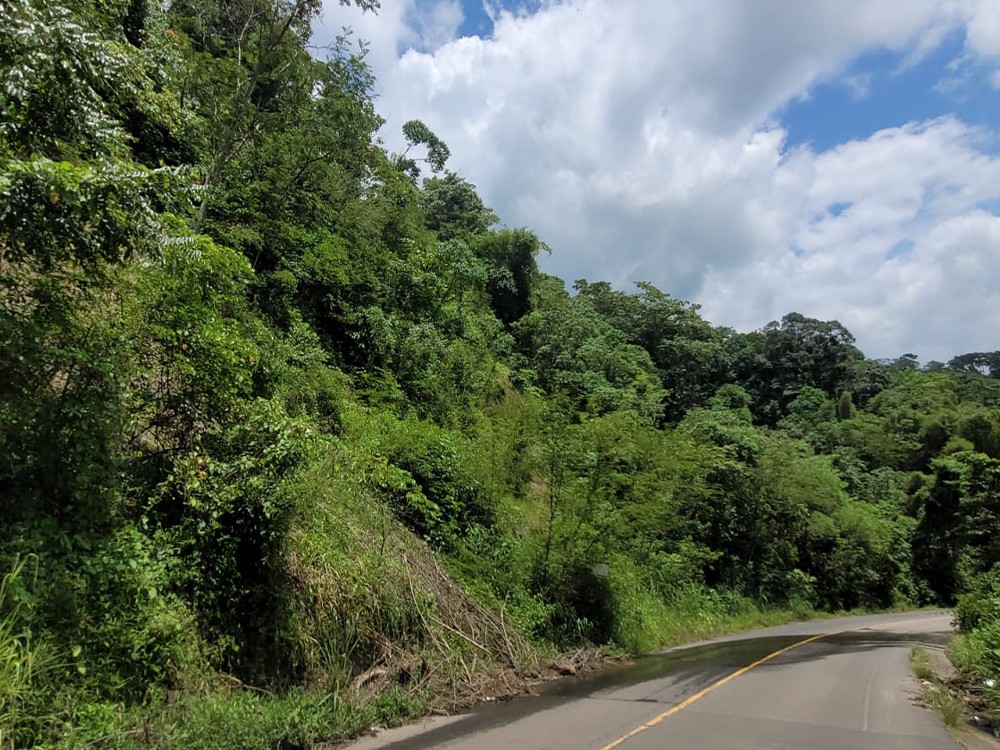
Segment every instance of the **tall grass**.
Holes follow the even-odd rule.
[[[1000,726],[1000,620],[992,619],[983,620],[970,632],[955,639],[950,646],[950,656],[970,692],[974,694],[979,704],[979,712],[993,727]]]
[[[710,638],[729,633],[782,624],[813,617],[818,614],[810,607],[802,605],[788,608],[765,607],[751,599],[729,590],[715,589],[689,582],[664,595],[647,583],[640,568],[626,560],[616,560],[615,574],[610,578],[615,610],[614,642],[629,653],[638,654],[648,653],[657,649]]]
[[[910,651],[909,661],[912,669],[916,677],[921,680],[930,680],[934,678],[935,674],[930,662],[930,658],[926,649],[919,647],[915,647]]]
[[[24,571],[26,560],[16,558],[11,570],[0,579],[0,750],[7,750],[14,747],[19,720],[24,717],[24,708],[29,699],[32,686],[41,668],[42,662],[40,649],[32,647],[30,631],[21,627],[20,618],[22,605],[14,591]]]

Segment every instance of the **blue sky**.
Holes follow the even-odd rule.
[[[925,361],[967,351],[1000,349],[1000,93],[1000,18],[996,0],[693,0],[535,0],[491,2],[489,14],[477,0],[384,0],[377,18],[327,0],[320,38],[347,24],[372,43],[371,63],[379,80],[377,106],[387,121],[382,136],[389,149],[400,147],[399,127],[406,119],[420,118],[452,148],[449,167],[474,183],[505,224],[532,228],[554,250],[542,267],[566,279],[608,280],[623,289],[643,279],[678,297],[697,301],[712,322],[750,330],[793,311],[846,324],[869,356],[888,357],[912,350]]]
[[[495,15],[497,11],[503,11],[529,14],[538,11],[541,5],[540,0],[522,0],[518,2],[512,2],[508,0],[489,0],[489,7],[493,10],[488,13],[482,0],[462,0],[461,5],[464,20],[458,28],[458,36],[478,36],[485,39],[492,35],[493,25],[491,14]]]
[[[462,7],[464,19],[458,30],[459,36],[477,36],[485,38],[492,34],[493,24],[482,3],[473,1],[462,2]]]
[[[964,31],[956,30],[938,47],[917,62],[909,63],[904,54],[883,50],[874,51],[860,56],[834,81],[818,83],[805,97],[791,101],[777,115],[789,132],[789,145],[806,144],[817,150],[826,150],[846,141],[865,137],[876,131],[905,122],[926,120],[950,113],[972,125],[995,128],[1000,110],[1000,90],[982,84],[982,76],[973,71],[949,69],[963,55]],[[864,93],[853,90],[848,82],[861,78],[866,84]],[[996,154],[1000,142],[994,142],[992,149]]]

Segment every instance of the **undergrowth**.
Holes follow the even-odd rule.
[[[943,723],[950,729],[955,729],[963,724],[966,708],[960,683],[942,678],[934,669],[930,655],[925,648],[918,646],[911,649],[909,656],[909,662],[914,675],[923,683],[922,697],[925,704],[937,713]]]
[[[324,740],[354,736],[373,726],[386,727],[395,725],[419,714],[425,705],[423,696],[414,696],[399,688],[392,688],[368,700],[345,697],[337,693],[296,689],[277,695],[242,689],[220,689],[202,694],[189,693],[169,702],[159,699],[145,705],[126,708],[117,703],[95,701],[78,706],[62,725],[62,736],[52,736],[45,745],[60,750],[96,746],[126,750],[153,748],[160,750],[269,750],[273,748],[308,748]]]
[[[0,750],[16,747],[23,736],[25,722],[34,714],[38,683],[45,678],[45,672],[51,661],[42,645],[33,642],[31,631],[26,626],[21,616],[24,604],[18,595],[29,560],[19,558],[14,561],[12,568],[0,580]]]

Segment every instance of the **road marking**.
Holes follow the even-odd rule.
[[[631,738],[657,725],[667,718],[679,712],[718,688],[754,668],[779,656],[795,648],[835,634],[837,633],[824,633],[801,640],[768,655],[722,678],[650,720],[601,748],[599,750],[612,750],[618,747]]]

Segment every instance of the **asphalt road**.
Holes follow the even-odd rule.
[[[613,750],[660,750],[664,748],[697,748],[701,750],[762,749],[954,750],[958,747],[931,711],[914,704],[920,687],[909,669],[908,654],[914,644],[942,647],[951,635],[950,614],[941,611],[820,620],[760,630],[646,657],[629,666],[604,671],[588,678],[563,680],[546,687],[544,694],[387,732],[355,743],[350,750],[422,750],[433,748],[492,750]]]

